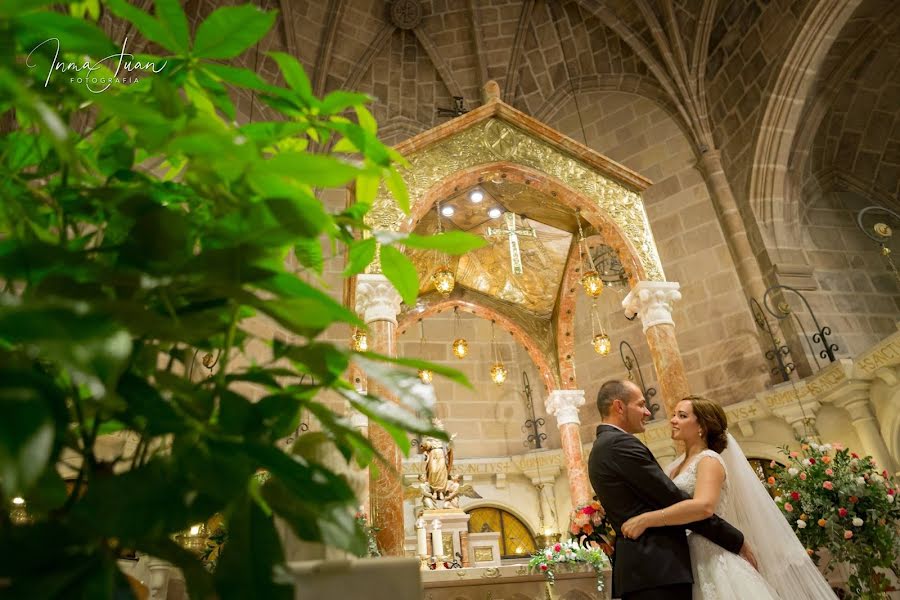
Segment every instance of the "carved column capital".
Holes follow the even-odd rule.
[[[356,291],[356,310],[367,324],[376,321],[388,321],[397,326],[397,316],[400,311],[401,298],[398,292],[386,277],[380,274],[361,274],[357,276]]]
[[[667,324],[675,325],[672,316],[672,304],[681,299],[680,284],[676,282],[656,281],[639,281],[622,301],[622,305],[628,314],[639,314],[645,332],[654,325]]]
[[[808,424],[814,433],[816,415],[821,406],[820,402],[815,401],[811,402],[804,402],[803,407],[798,403],[788,405],[773,409],[774,413],[789,423],[797,435],[804,437],[808,436],[805,425]]]
[[[552,390],[545,400],[545,408],[548,414],[556,418],[558,427],[568,423],[580,424],[578,412],[579,407],[585,404],[585,394],[584,390]]]
[[[836,402],[836,406],[842,408],[848,412],[851,418],[852,424],[856,425],[859,423],[867,421],[875,421],[875,416],[869,402],[868,394],[862,393],[858,395]]]

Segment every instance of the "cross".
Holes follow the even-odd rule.
[[[488,227],[487,231],[488,237],[500,236],[504,235],[508,236],[512,270],[513,274],[522,274],[523,270],[518,238],[519,235],[536,238],[536,233],[533,227],[530,226],[526,229],[517,229],[516,224],[516,214],[510,211],[504,214],[505,228],[499,228]]]

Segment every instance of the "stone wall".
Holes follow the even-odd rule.
[[[491,346],[491,323],[461,310],[458,334],[452,311],[447,311],[423,320],[427,343],[421,345],[418,324],[408,329],[399,339],[399,352],[401,356],[421,358],[460,370],[473,385],[471,389],[435,375],[433,383],[437,398],[436,412],[448,433],[456,436],[454,443],[456,457],[477,457],[504,456],[523,453],[526,449],[523,443],[527,435],[520,430],[527,418],[521,373],[524,369],[529,373],[536,414],[549,422],[543,431],[551,435],[556,431],[555,421],[544,413],[543,400],[546,394],[541,380],[526,353],[502,327],[494,326],[499,354],[508,371],[508,380],[502,385],[493,384],[490,377],[490,368],[494,361]],[[452,354],[451,343],[457,335],[467,339],[470,353],[462,360]],[[551,442],[558,448],[558,433]]]

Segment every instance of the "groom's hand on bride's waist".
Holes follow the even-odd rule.
[[[749,545],[749,544],[745,541],[740,550],[739,555],[746,560],[752,565],[754,569],[758,570],[758,566],[756,558]]]

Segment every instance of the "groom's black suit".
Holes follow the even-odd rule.
[[[664,473],[647,447],[634,436],[609,425],[600,424],[589,459],[589,474],[592,485],[616,533],[613,574],[613,596],[627,598],[640,591],[640,598],[671,597],[672,586],[689,586],[693,581],[690,556],[685,529],[690,529],[729,551],[738,553],[743,545],[743,534],[717,516],[687,525],[649,529],[635,541],[621,536],[621,527],[630,517],[672,505],[687,498]],[[653,595],[652,588],[660,588],[658,597]]]

